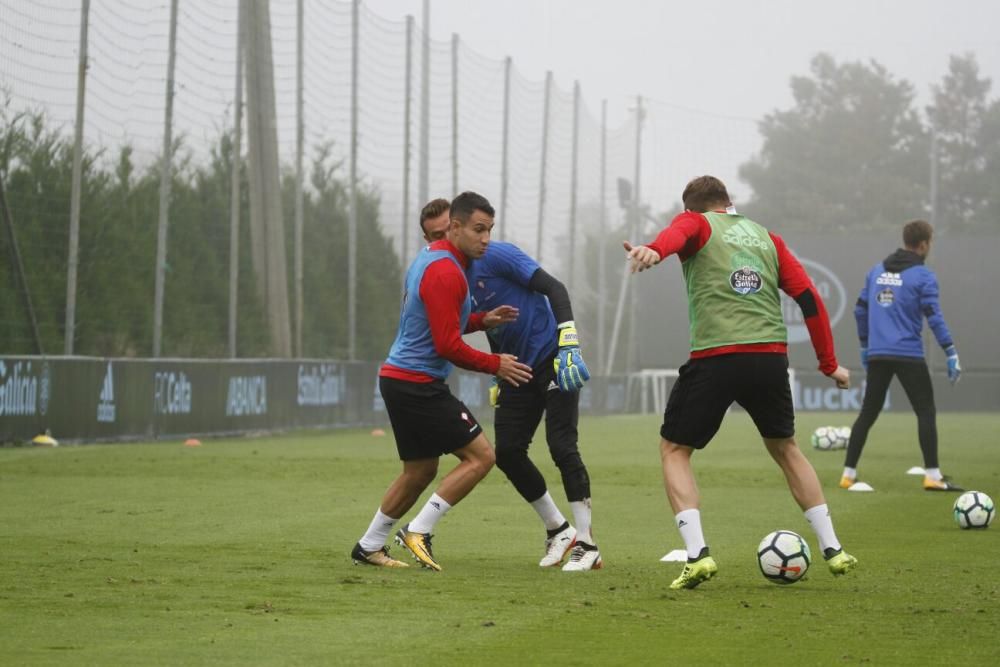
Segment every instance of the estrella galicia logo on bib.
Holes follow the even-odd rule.
[[[729,282],[733,290],[742,295],[759,292],[763,285],[763,279],[760,273],[748,265],[738,269],[731,274]]]
[[[877,303],[884,308],[887,308],[893,305],[894,299],[894,294],[892,290],[888,288],[885,288],[878,293],[876,297]]]

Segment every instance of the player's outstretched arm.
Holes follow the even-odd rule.
[[[668,226],[661,231],[653,242],[635,247],[628,241],[623,242],[632,273],[640,272],[655,265],[673,254],[678,254],[682,261],[700,250],[711,236],[711,227],[704,215],[691,211],[685,211],[674,218]]]
[[[507,353],[499,354],[500,362],[499,367],[495,375],[501,379],[515,386],[529,382],[532,378],[531,367],[518,361],[516,356]]]
[[[660,255],[654,250],[646,246],[633,246],[629,241],[623,241],[623,246],[627,254],[630,265],[630,269],[632,273],[641,272],[659,263],[661,259]]]

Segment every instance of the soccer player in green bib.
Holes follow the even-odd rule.
[[[701,526],[699,491],[690,465],[693,452],[705,447],[718,430],[725,413],[734,401],[746,410],[754,422],[769,453],[782,470],[792,494],[815,533],[830,571],[835,575],[843,575],[857,566],[857,559],[844,551],[835,533],[826,501],[815,470],[799,449],[794,438],[794,411],[788,376],[787,333],[781,312],[779,288],[795,300],[801,309],[821,370],[841,388],[849,387],[849,373],[836,361],[829,319],[821,297],[799,261],[791,254],[781,237],[736,212],[724,183],[713,176],[701,176],[688,183],[682,196],[685,209],[650,243],[639,247],[624,243],[633,272],[647,270],[672,254],[678,254],[688,294],[691,352],[668,398],[660,433],[660,449],[665,488],[688,556],[682,574],[669,585],[673,589],[693,588],[716,575],[718,568],[709,551]]]

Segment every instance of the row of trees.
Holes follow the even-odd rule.
[[[940,230],[969,231],[1000,231],[1000,100],[990,98],[991,81],[981,75],[974,55],[952,56],[944,79],[931,88],[930,103],[921,111],[916,105],[916,91],[910,83],[896,79],[879,63],[838,63],[828,54],[819,54],[811,61],[811,76],[792,77],[793,108],[770,113],[759,125],[764,140],[761,153],[741,167],[740,176],[753,189],[753,200],[743,207],[748,215],[786,227],[835,230],[893,227],[918,216],[933,219]]]
[[[741,177],[753,188],[753,199],[741,207],[747,214],[786,229],[856,230],[897,227],[904,220],[925,215],[950,232],[1000,231],[995,211],[1000,210],[1000,100],[990,98],[991,87],[972,56],[955,56],[925,110],[917,109],[913,85],[896,79],[877,63],[840,63],[822,53],[812,60],[811,75],[792,78],[793,108],[770,113],[760,124],[763,149],[741,168]],[[75,350],[84,355],[147,356],[151,351],[159,171],[155,164],[139,169],[127,145],[113,157],[93,150],[84,159]],[[175,144],[163,337],[164,356],[226,357],[228,336],[230,136],[223,131],[203,163],[196,163],[182,138]],[[0,168],[45,351],[53,354],[63,348],[72,146],[64,133],[48,125],[44,114],[12,109],[9,101],[0,111]],[[347,184],[328,144],[314,154],[304,205],[304,306],[303,356],[344,358],[347,338]],[[380,229],[378,191],[368,187],[359,196],[358,356],[382,359],[395,332],[401,270],[390,239]],[[269,355],[269,335],[249,256],[248,197],[243,179],[237,354],[244,357]],[[12,257],[12,238],[6,231],[0,235],[0,353],[32,353],[35,349],[20,282]],[[606,295],[617,295],[621,229],[608,239],[590,238],[586,249],[595,267],[598,243],[609,244]],[[596,327],[596,269],[575,301],[590,339]],[[284,173],[282,191],[286,220],[293,217],[294,175]],[[292,228],[286,224],[286,251],[292,253]],[[597,204],[582,201],[580,211],[589,211]]]
[[[131,148],[126,146],[112,159],[101,153],[86,153],[83,167],[75,350],[82,355],[147,356],[151,354],[156,236],[160,172],[156,164],[137,170]],[[227,357],[228,353],[229,237],[232,148],[230,133],[222,133],[205,164],[195,164],[181,139],[175,145],[165,292],[163,356]],[[0,169],[45,353],[63,350],[72,158],[72,141],[48,125],[42,113],[12,113],[8,106],[0,116]],[[328,145],[315,153],[304,203],[304,260],[303,357],[347,357],[347,189]],[[358,354],[367,359],[383,356],[396,329],[396,319],[385,314],[398,312],[400,272],[391,242],[380,233],[378,193],[366,188],[359,195],[358,255],[360,267],[378,266],[378,271],[361,270],[358,281]],[[240,357],[269,356],[269,334],[250,259],[248,196],[245,177],[241,205],[237,352]],[[0,236],[0,354],[35,353],[35,345],[12,255],[12,239],[5,229]],[[295,175],[286,173],[281,181],[286,220],[293,218]],[[293,251],[292,225],[286,225],[288,255]]]

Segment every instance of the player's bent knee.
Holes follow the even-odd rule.
[[[437,474],[438,468],[438,459],[415,462],[412,461],[404,463],[403,477],[405,478],[408,486],[424,488],[434,480]]]
[[[677,444],[663,438],[661,438],[660,445],[661,458],[665,461],[669,458],[674,457],[681,457],[689,459],[694,451],[692,447]]]
[[[522,449],[514,447],[498,447],[495,451],[495,460],[496,466],[505,471],[516,469],[527,460],[527,452]]]
[[[481,471],[484,477],[496,463],[496,455],[493,448],[483,434],[479,436],[467,445],[455,451],[454,454],[464,462],[472,464]]]
[[[556,466],[564,475],[577,473],[581,470],[585,472],[586,468],[578,451],[569,451],[553,456],[553,461]]]
[[[493,468],[497,461],[495,451],[491,447],[487,447],[480,461],[480,465],[484,467],[486,472]]]

